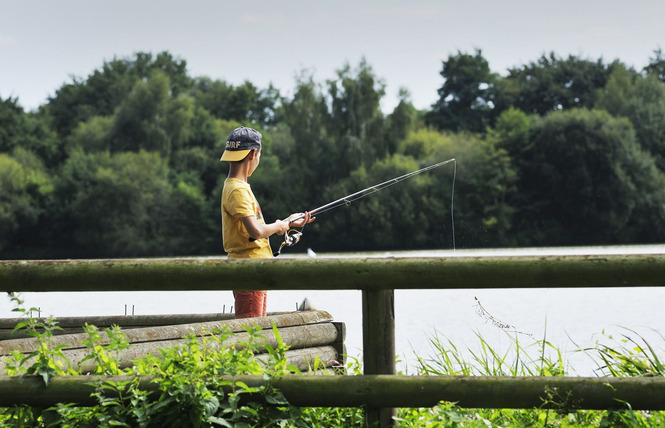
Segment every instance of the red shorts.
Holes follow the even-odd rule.
[[[261,290],[259,291],[233,291],[235,302],[235,318],[249,318],[266,316],[267,298],[267,290]]]

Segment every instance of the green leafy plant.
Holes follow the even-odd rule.
[[[62,350],[63,346],[52,347],[51,342],[54,332],[61,329],[53,317],[49,317],[45,319],[31,317],[32,312],[38,312],[38,308],[31,308],[27,309],[23,307],[24,302],[16,293],[9,293],[10,300],[15,304],[13,312],[17,312],[25,316],[27,320],[20,322],[13,331],[22,330],[36,339],[36,349],[25,356],[19,352],[13,352],[7,363],[7,372],[11,375],[39,375],[47,386],[52,376],[73,373],[70,365]]]
[[[159,349],[158,355],[147,355],[136,359],[131,367],[122,368],[118,352],[131,346],[118,326],[100,332],[95,326],[87,325],[83,328],[88,336],[84,343],[88,352],[76,369],[72,369],[61,347],[50,348],[50,340],[57,325],[52,318],[45,320],[32,318],[29,310],[23,309],[23,302],[17,295],[11,295],[12,302],[28,317],[16,327],[27,332],[37,341],[37,350],[27,355],[15,351],[9,358],[7,369],[9,374],[22,375],[40,374],[46,384],[54,376],[83,373],[133,376],[133,380],[116,382],[110,381],[98,383],[93,396],[99,405],[92,407],[82,407],[69,404],[60,404],[49,409],[38,409],[22,406],[9,409],[0,416],[0,426],[87,427],[107,426],[150,427],[177,426],[199,427],[220,426],[289,426],[290,422],[300,420],[300,409],[289,406],[281,393],[268,384],[257,387],[231,380],[234,375],[261,375],[267,380],[292,373],[295,368],[289,365],[285,356],[286,347],[276,328],[272,329],[278,345],[273,347],[265,343],[259,327],[246,327],[247,339],[228,346],[227,341],[233,334],[227,329],[217,329],[205,334],[189,336],[181,345]],[[139,379],[149,375],[159,387],[154,393],[139,388]],[[255,356],[263,348],[269,357],[264,360]]]
[[[83,328],[88,337],[83,343],[89,351],[88,355],[81,359],[78,368],[80,372],[83,364],[87,361],[93,362],[94,369],[93,374],[116,375],[121,374],[118,362],[118,351],[129,348],[129,343],[125,336],[117,325],[103,331],[108,338],[108,344],[104,345],[100,344],[102,338],[97,327],[86,323]]]
[[[277,343],[269,346],[259,328],[246,327],[245,341],[231,341],[233,334],[226,328],[190,336],[180,345],[161,349],[156,353],[135,359],[130,367],[121,364],[119,353],[129,345],[122,331],[116,327],[102,331],[93,326],[85,326],[88,338],[85,343],[88,354],[83,360],[93,374],[127,375],[131,380],[97,383],[93,396],[97,406],[86,407],[63,402],[47,409],[19,406],[3,409],[0,413],[0,427],[53,427],[64,428],[123,427],[160,428],[174,426],[201,427],[273,427],[352,428],[365,426],[363,408],[297,408],[289,405],[282,394],[269,383],[256,386],[233,380],[236,375],[259,375],[268,381],[300,371],[286,361],[286,348],[275,326],[272,331]],[[518,427],[522,426],[555,427],[665,427],[665,412],[570,410],[570,400],[551,390],[547,399],[547,405],[560,405],[555,409],[464,409],[451,402],[442,402],[431,408],[398,408],[395,424],[400,427]],[[427,359],[419,357],[419,373],[429,375],[480,375],[565,376],[565,365],[560,352],[545,339],[526,345],[514,338],[509,350],[494,349],[479,335],[479,350],[465,354],[437,332],[430,340],[434,352]],[[37,350],[25,356],[17,352],[5,359],[12,362],[6,365],[9,374],[40,376],[46,383],[54,376],[81,374],[83,364],[73,370],[60,349],[50,347],[50,339],[57,328],[56,321],[31,318],[29,310],[22,309],[23,301],[13,294],[12,299],[27,319],[17,327],[29,332],[39,345]],[[663,376],[660,352],[635,331],[629,331],[618,339],[609,337],[614,342],[583,350],[599,360],[600,368],[613,376]],[[363,372],[360,360],[351,359],[344,369],[347,374],[360,376]],[[155,388],[150,392],[139,384],[146,376],[153,380]],[[268,358],[256,358],[260,350]],[[315,369],[318,364],[315,360],[310,368]],[[464,355],[471,355],[469,362]]]

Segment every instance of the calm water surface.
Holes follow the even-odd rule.
[[[592,347],[597,343],[611,343],[609,337],[618,338],[625,334],[634,339],[638,333],[661,355],[665,355],[663,303],[665,299],[665,287],[641,288],[520,289],[414,290],[395,290],[396,344],[399,360],[398,369],[414,374],[417,367],[416,355],[426,359],[435,353],[429,342],[436,334],[444,343],[451,341],[469,362],[481,351],[479,337],[501,354],[508,352],[514,340],[527,349],[533,358],[537,358],[540,350],[535,341],[545,339],[560,350],[570,374],[593,375],[598,363],[579,349]],[[135,314],[215,313],[230,310],[233,300],[231,291],[180,291],[172,292],[25,293],[23,297],[28,307],[39,307],[42,315],[64,316],[120,315],[133,310]],[[362,311],[360,291],[314,291],[274,291],[269,293],[268,311],[290,311],[307,296],[317,308],[330,312],[337,321],[345,322],[347,326],[346,344],[350,357],[362,358]],[[456,257],[460,256],[608,254],[665,254],[665,245],[643,246],[522,249],[401,252],[363,254],[318,254],[318,257]],[[14,317],[9,299],[0,300],[0,317]],[[501,329],[496,322],[510,326]],[[300,257],[284,254],[279,257]]]

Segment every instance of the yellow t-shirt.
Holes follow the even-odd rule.
[[[234,178],[227,178],[224,183],[221,202],[223,245],[230,258],[272,258],[272,252],[268,238],[259,239],[250,242],[248,233],[240,219],[254,215],[259,223],[265,224],[260,207],[248,183],[242,180]]]

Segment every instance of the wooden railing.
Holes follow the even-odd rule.
[[[440,400],[456,401],[467,407],[513,407],[548,406],[547,399],[554,391],[563,392],[579,408],[612,408],[628,401],[633,409],[663,409],[661,398],[665,392],[665,379],[555,378],[531,378],[405,377],[395,375],[394,289],[542,288],[609,287],[657,287],[665,285],[665,254],[558,255],[415,258],[330,258],[247,260],[228,260],[224,258],[24,261],[0,261],[0,291],[16,292],[85,291],[247,290],[256,289],[283,290],[325,290],[362,289],[364,376],[339,376],[315,379],[301,377],[279,381],[285,396],[298,405],[365,405],[368,423],[378,422],[380,426],[391,426],[395,407],[428,406]],[[328,395],[308,394],[323,397],[318,403],[299,401],[294,391],[303,390],[317,382],[323,382],[327,386],[315,385],[323,390],[356,387],[346,401]],[[29,386],[31,380],[0,379],[0,402],[4,391],[13,391],[6,398],[21,397],[16,388],[17,382]]]

